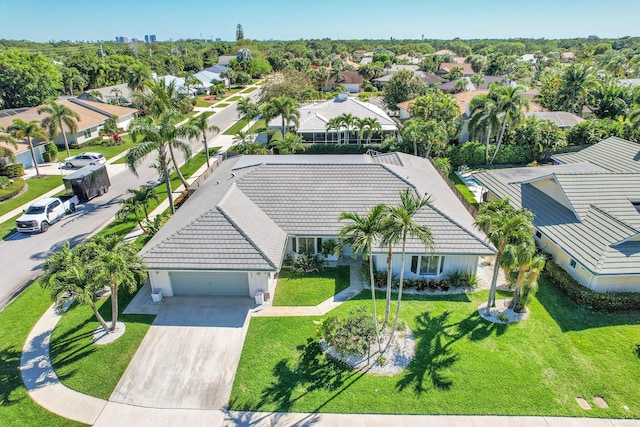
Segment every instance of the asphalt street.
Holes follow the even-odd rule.
[[[112,185],[108,193],[79,206],[75,213],[66,216],[61,220],[51,226],[48,232],[32,234],[17,233],[7,240],[0,243],[0,270],[2,274],[0,281],[0,310],[4,308],[8,303],[39,276],[41,264],[53,253],[58,250],[67,242],[73,245],[80,243],[112,218],[120,207],[119,201],[129,188],[135,188],[158,179],[156,170],[150,167],[155,159],[152,153],[138,169],[138,177],[121,165],[108,165]],[[216,124],[222,131],[237,120],[237,112],[234,104],[210,117],[209,124]],[[190,142],[193,151],[202,149],[201,138]],[[258,95],[254,92],[251,97],[254,98]],[[175,154],[182,161],[181,154]],[[214,139],[210,134],[208,140]]]

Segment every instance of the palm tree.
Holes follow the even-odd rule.
[[[349,113],[345,113],[338,116],[338,121],[342,127],[346,127],[346,132],[345,143],[348,144],[350,140],[350,134],[352,126],[356,125],[358,119]]]
[[[44,141],[48,141],[46,133],[39,125],[37,120],[33,120],[26,122],[20,119],[14,119],[12,124],[7,129],[14,139],[20,140],[27,139],[36,173],[36,175],[39,175],[39,170],[34,148],[33,143],[33,138],[39,139]]]
[[[296,100],[288,97],[278,97],[271,99],[268,103],[269,107],[270,117],[274,117],[281,116],[282,124],[282,136],[284,137],[290,121],[299,126],[300,113],[298,109],[300,106]]]
[[[371,293],[373,312],[373,319],[375,330],[375,339],[378,344],[378,348],[381,352],[381,345],[378,336],[379,329],[377,315],[373,258],[373,241],[380,233],[384,215],[385,209],[384,205],[377,205],[362,216],[354,212],[342,212],[339,217],[340,221],[345,220],[349,220],[353,222],[343,226],[339,233],[339,241],[336,249],[336,253],[341,252],[345,245],[349,245],[354,252],[363,254],[368,257]]]
[[[588,94],[588,90],[594,86],[595,80],[591,67],[585,64],[573,64],[566,69],[562,77],[562,84],[557,95],[562,101],[562,105],[565,110],[581,116],[583,108],[587,100]]]
[[[209,125],[207,119],[208,119],[204,114],[200,114],[200,115],[193,117],[190,122],[193,127],[197,128],[199,132],[202,137],[206,158],[207,169],[210,167],[210,158],[208,146],[207,141],[207,132],[211,132],[216,133],[220,132],[220,128],[215,125]]]
[[[515,308],[520,305],[520,301],[525,277],[529,270],[532,262],[536,253],[535,245],[533,238],[529,240],[524,240],[516,245],[506,245],[503,253],[501,267],[510,273],[510,277],[513,281],[514,295],[508,307],[515,311]]]
[[[166,85],[164,78],[157,81],[153,80],[147,83],[147,91],[137,91],[132,94],[132,99],[136,105],[141,106],[149,115],[157,117],[172,109],[178,111],[182,111],[190,105],[190,101],[183,94],[179,93],[174,80]]]
[[[384,238],[385,243],[392,241],[402,241],[402,248],[400,278],[396,311],[393,325],[389,342],[389,345],[397,326],[401,306],[405,265],[406,243],[409,236],[419,239],[425,246],[425,252],[433,247],[433,238],[431,230],[427,225],[422,225],[415,222],[414,218],[419,211],[429,204],[432,199],[428,196],[422,197],[413,194],[411,190],[407,187],[400,195],[400,205],[389,207],[387,229]],[[391,275],[391,270],[387,273]]]
[[[358,119],[359,136],[360,140],[366,132],[366,143],[370,144],[373,133],[382,131],[382,128],[377,118],[371,117],[367,117],[359,120]]]
[[[63,138],[68,157],[72,156],[71,155],[67,138],[64,128],[66,126],[70,134],[75,135],[77,132],[77,123],[80,119],[79,114],[68,107],[51,100],[48,105],[43,105],[37,109],[38,114],[46,113],[50,115],[41,120],[41,126],[49,131],[49,138],[53,140],[58,132],[62,133]]]
[[[502,257],[508,245],[516,246],[520,244],[527,243],[533,238],[534,229],[532,224],[533,218],[533,214],[526,209],[518,210],[511,206],[508,199],[501,199],[495,201],[484,203],[481,207],[474,221],[475,226],[483,231],[496,248],[495,262],[486,313],[489,314],[491,308],[495,306],[495,300],[496,288],[499,270],[502,265],[507,262]]]
[[[522,291],[519,304],[517,304],[514,310],[517,312],[523,311],[527,304],[531,296],[537,288],[537,282],[540,275],[546,264],[546,259],[543,254],[537,253],[530,263],[528,273],[523,285],[522,286]]]
[[[159,196],[153,187],[145,185],[139,187],[139,189],[129,189],[128,192],[131,196],[127,199],[125,199],[125,203],[128,203],[136,207],[136,209],[141,209],[147,222],[149,221],[149,217],[148,208],[151,201],[154,200],[157,202],[161,202]]]
[[[248,131],[239,130],[233,137],[233,141],[237,143],[238,144],[245,144],[252,143],[254,140],[253,134],[252,134]]]
[[[17,140],[12,136],[8,134],[3,134],[4,128],[0,125],[0,141],[12,146],[13,148],[17,149]],[[13,163],[16,159],[15,156],[14,151],[6,147],[0,146],[0,159],[5,158],[9,158]]]
[[[220,76],[228,81],[228,87],[230,87],[234,82],[236,76],[236,72],[232,69],[228,67],[221,71]]]
[[[128,87],[132,92],[139,91],[143,91],[146,86],[152,79],[152,74],[150,69],[145,65],[140,63],[136,63],[127,70],[127,74],[126,78]]]
[[[97,90],[94,89],[94,90],[89,91],[88,94],[94,100],[99,100],[97,99],[103,100],[104,98],[101,92]]]
[[[470,79],[473,84],[475,85],[477,91],[480,87],[484,82],[485,84],[485,80],[481,74],[474,74]]]
[[[52,254],[43,264],[42,268],[44,273],[39,279],[40,287],[50,290],[52,297],[56,302],[55,308],[57,312],[61,312],[66,304],[74,300],[80,304],[90,306],[96,318],[105,331],[109,331],[109,328],[95,305],[97,299],[96,292],[100,287],[93,279],[93,275],[90,270],[89,259],[84,255],[86,244],[81,244],[71,249],[69,243],[65,242],[61,250]]]
[[[341,82],[345,81],[345,78],[340,69],[336,68],[333,68],[329,73],[329,80],[334,79],[335,85],[336,88]]]
[[[508,123],[516,123],[522,120],[524,116],[522,109],[524,108],[528,109],[529,101],[520,94],[525,91],[524,87],[519,85],[510,87],[494,85],[491,90],[497,98],[497,105],[499,113],[502,117],[502,126],[496,143],[496,147],[489,163],[493,163],[501,145]]]
[[[111,301],[112,311],[110,332],[116,331],[118,312],[118,292],[121,286],[125,286],[129,293],[134,292],[147,278],[144,259],[138,255],[138,249],[133,243],[125,242],[118,236],[113,235],[106,237],[100,236],[87,243],[95,253],[95,262],[92,271],[92,280],[101,287],[108,287],[111,291]]]
[[[470,113],[469,129],[474,136],[480,132],[485,138],[485,162],[489,164],[489,149],[490,139],[494,129],[499,129],[498,107],[495,101],[487,95],[478,95],[472,99],[469,105]]]
[[[333,118],[328,120],[326,124],[325,140],[325,144],[327,141],[329,132],[331,129],[335,129],[336,131],[337,142],[339,145],[340,141],[340,132],[341,124],[338,116]]]
[[[278,154],[284,155],[289,154],[295,154],[296,151],[303,150],[302,137],[295,134],[287,133],[283,138],[280,133],[275,133],[270,142],[270,145],[278,151]]]
[[[148,116],[134,121],[129,129],[134,141],[143,138],[131,148],[126,156],[127,164],[130,170],[137,176],[136,169],[150,153],[156,153],[161,178],[164,180],[171,210],[171,213],[175,213],[169,171],[169,155],[175,148],[181,150],[186,158],[191,157],[191,150],[189,145],[179,138],[197,136],[199,130],[190,125],[174,126],[176,115],[174,109],[157,117]],[[171,155],[174,165],[179,173],[175,157]],[[184,186],[184,177],[182,178]]]

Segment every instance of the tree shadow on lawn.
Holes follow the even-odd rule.
[[[353,369],[325,354],[319,342],[309,337],[306,344],[296,347],[301,353],[299,359],[295,365],[287,359],[280,360],[273,369],[273,374],[276,378],[269,387],[265,388],[262,392],[260,401],[255,404],[246,403],[243,405],[233,401],[229,406],[248,411],[257,411],[269,404],[276,404],[276,412],[289,412],[295,403],[306,395],[317,390],[325,390],[336,393],[312,412],[316,412],[362,377],[364,373]]]
[[[539,282],[539,289],[536,294],[535,297],[553,319],[563,332],[572,331],[579,331],[594,328],[612,326],[637,325],[640,321],[640,312],[623,312],[613,313],[592,311],[575,303],[564,293],[546,279],[541,278]]]
[[[19,370],[21,358],[21,351],[17,351],[12,347],[8,347],[0,350],[0,406],[9,406],[20,402],[24,397],[17,399],[13,398],[15,389],[23,386],[21,375]]]
[[[452,387],[453,383],[446,375],[445,371],[453,366],[459,357],[451,348],[454,343],[466,336],[473,341],[483,340],[494,333],[498,336],[502,335],[507,329],[507,325],[487,322],[476,312],[458,323],[450,323],[449,318],[452,312],[446,311],[439,316],[433,316],[427,311],[416,317],[417,328],[413,332],[416,339],[416,352],[403,376],[396,385],[397,389],[401,391],[411,387],[415,394],[419,395],[432,389],[446,391]]]

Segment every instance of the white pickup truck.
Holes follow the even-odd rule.
[[[60,219],[66,214],[75,211],[76,207],[79,203],[78,197],[74,195],[67,195],[54,198],[44,198],[37,201],[30,205],[22,216],[16,220],[16,225],[17,231],[25,233],[30,232],[46,232],[51,224]]]

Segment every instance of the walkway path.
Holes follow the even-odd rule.
[[[58,379],[49,359],[49,342],[52,332],[60,317],[51,308],[42,317],[28,336],[22,353],[21,370],[23,381],[31,397],[44,408],[61,416],[84,423],[103,427],[122,426],[176,426],[180,425],[199,426],[336,426],[349,425],[353,427],[379,426],[398,427],[408,426],[445,427],[507,427],[511,426],[530,427],[640,427],[640,420],[546,417],[409,415],[276,413],[229,411],[222,409],[186,409],[163,407],[146,407],[130,404],[104,400],[81,394],[66,387]],[[315,307],[276,307],[265,305],[252,310],[252,316],[297,316],[322,315],[354,296],[362,289],[359,266],[350,264],[351,283],[350,287]]]

